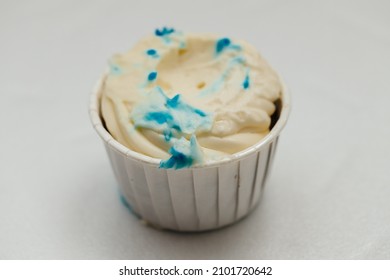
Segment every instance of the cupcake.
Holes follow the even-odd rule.
[[[127,53],[114,55],[109,62],[109,69],[99,82],[91,97],[90,114],[93,125],[104,142],[110,161],[124,198],[134,212],[149,224],[160,228],[184,231],[201,231],[214,229],[234,223],[247,215],[257,204],[267,180],[275,153],[279,134],[287,120],[289,108],[289,98],[279,77],[253,46],[244,41],[208,34],[181,33],[171,28],[156,29],[155,34],[141,40]]]

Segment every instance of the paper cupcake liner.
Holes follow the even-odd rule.
[[[90,116],[95,129],[103,140],[113,170],[123,195],[135,213],[148,223],[160,228],[182,231],[202,231],[220,228],[240,220],[253,210],[259,201],[270,172],[279,138],[279,134],[287,119],[289,104],[288,97],[283,89],[282,104],[279,119],[269,134],[257,144],[218,163],[213,163],[203,166],[176,170],[159,168],[159,160],[142,155],[128,149],[112,138],[102,123],[99,110],[100,91],[104,76],[91,96]]]

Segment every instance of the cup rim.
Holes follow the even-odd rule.
[[[90,97],[89,116],[94,128],[102,140],[109,146],[127,158],[131,158],[142,163],[159,167],[161,159],[151,157],[134,151],[123,145],[113,138],[112,136],[104,126],[102,120],[100,112],[100,106],[101,90],[104,84],[107,74],[104,74],[99,80],[94,88]],[[291,103],[289,91],[280,76],[278,75],[282,86],[281,95],[281,101],[282,105],[279,117],[275,124],[268,134],[257,143],[241,151],[225,157],[217,161],[212,161],[202,164],[189,167],[185,169],[193,169],[214,167],[240,160],[258,152],[275,140],[279,135],[286,124],[291,110]]]

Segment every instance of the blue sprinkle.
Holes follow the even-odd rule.
[[[173,126],[172,124],[172,129],[174,129],[178,131],[179,132],[181,132],[182,131],[180,127],[181,126],[179,126],[175,124]]]
[[[149,56],[153,58],[158,58],[159,56],[157,50],[153,49],[147,49],[145,53]]]
[[[177,107],[179,103],[180,96],[178,93],[177,95],[170,99],[169,100],[168,98],[166,103],[167,107],[174,108],[176,108]]]
[[[207,116],[206,115],[206,113],[199,109],[194,109],[194,112],[200,116],[203,117]]]
[[[243,83],[242,85],[245,90],[249,88],[250,84],[250,78],[248,73],[247,73]]]
[[[174,32],[175,30],[172,28],[163,27],[161,30],[157,29],[155,31],[155,35],[157,36],[161,36],[159,37],[163,36],[168,35]]]
[[[157,77],[157,72],[155,71],[151,72],[150,72],[148,76],[148,80],[151,81],[155,80]]]
[[[150,121],[152,120],[157,122],[159,124],[167,123],[169,121],[173,120],[173,119],[172,115],[167,112],[149,112],[144,116],[145,120]]]
[[[154,49],[148,49],[146,52],[148,55],[153,56],[157,54],[157,51]]]
[[[163,134],[164,134],[164,138],[166,142],[169,142],[171,140],[172,136],[172,132],[169,130],[165,130]]]
[[[229,38],[221,38],[223,39],[219,39],[216,44],[216,53],[218,54],[222,52],[225,48],[229,46],[231,42]]]

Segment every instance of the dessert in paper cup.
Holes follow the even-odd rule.
[[[241,219],[251,212],[258,203],[270,172],[280,133],[287,120],[290,105],[287,90],[277,74],[251,45],[244,41],[208,34],[183,33],[170,28],[156,29],[155,34],[140,40],[128,53],[115,55],[109,60],[109,69],[103,76],[93,92],[89,111],[94,128],[103,141],[123,197],[132,210],[147,223],[155,227],[180,231],[206,231],[226,226]]]

